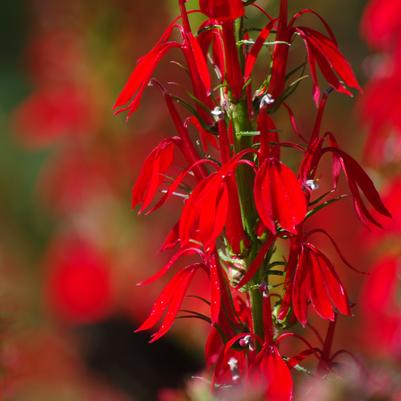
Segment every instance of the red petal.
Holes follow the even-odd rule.
[[[211,263],[210,268],[210,275],[211,297],[211,319],[213,323],[218,323],[221,306],[221,284],[220,277],[219,273],[217,269],[219,268],[216,263]]]
[[[262,29],[257,38],[255,42],[251,48],[246,59],[244,77],[245,82],[250,78],[259,53],[261,50],[266,39],[267,39],[276,20],[273,20]]]
[[[308,267],[304,249],[302,249],[297,268],[295,273],[293,285],[293,290],[292,294],[293,306],[294,313],[298,321],[304,326],[306,325],[307,321],[307,301],[309,297],[309,290],[307,280],[307,271]]]
[[[386,216],[391,217],[391,215],[383,203],[379,194],[370,178],[365,172],[361,166],[350,156],[346,153],[338,149],[337,148],[336,154],[337,152],[344,162],[345,171],[347,175],[353,178],[373,207],[380,213]]]
[[[161,325],[159,330],[152,335],[151,343],[156,341],[168,332],[174,321],[180,308],[187,289],[194,274],[199,266],[200,265],[191,265],[186,268],[177,274],[176,276],[179,276],[173,286],[171,286],[171,297],[169,303],[167,312]]]
[[[338,49],[335,43],[324,35],[317,31],[306,27],[297,27],[296,30],[302,37],[306,44],[308,44],[312,47],[316,54],[319,53],[321,57],[327,61],[333,70],[339,75],[346,85],[359,90],[361,89],[358,83],[350,65],[342,53]]]
[[[303,221],[307,210],[306,199],[305,195],[293,171],[280,162],[281,163],[274,163],[270,168],[272,177],[271,182],[272,187],[271,188],[273,200],[273,208],[275,217],[282,228],[296,235],[296,225]]]
[[[326,290],[325,282],[326,278],[322,274],[322,272],[315,257],[314,253],[309,253],[309,269],[311,270],[309,274],[311,293],[311,298],[312,304],[318,315],[324,319],[328,319],[334,322],[334,313],[333,308],[331,304],[329,296]]]
[[[215,327],[212,327],[207,339],[205,347],[205,355],[206,367],[210,367],[215,364],[223,346],[223,343],[221,337],[219,333]]]
[[[271,184],[270,177],[268,173],[268,164],[266,160],[262,165],[257,172],[255,179],[254,188],[254,194],[255,204],[259,215],[266,228],[270,230],[274,234],[276,233],[275,220],[274,222],[273,209],[271,195]]]
[[[242,0],[200,0],[200,10],[210,18],[220,19],[226,19],[233,20],[243,16],[245,11],[244,6]]]
[[[211,91],[211,81],[207,63],[205,57],[199,44],[198,39],[194,37],[192,33],[186,33],[186,40],[188,40],[189,49],[191,50],[194,59],[198,74],[206,90],[207,95],[209,95]]]
[[[204,256],[203,255],[202,251],[197,248],[191,247],[192,248],[187,248],[179,250],[158,272],[149,278],[137,284],[139,286],[148,285],[154,282],[166,274],[178,260],[180,258],[185,255],[191,255],[196,254],[200,256]]]
[[[325,279],[325,284],[329,295],[333,303],[340,312],[345,315],[350,315],[350,310],[348,298],[344,288],[337,275],[335,271],[333,266],[327,257],[322,253],[320,251],[314,250],[315,258],[317,262],[317,266],[320,268],[322,275]]]
[[[263,359],[262,367],[266,375],[267,383],[266,401],[291,401],[293,394],[293,380],[288,366],[281,356],[277,348],[274,346],[271,347],[269,355]]]
[[[139,62],[130,76],[127,83],[117,99],[113,109],[118,109],[116,112],[117,114],[126,110],[130,110],[128,115],[131,115],[138,107],[144,90],[150,80],[154,70],[161,59],[169,49],[182,46],[176,42],[167,42],[156,46],[149,53],[139,60]],[[125,104],[127,107],[122,108]]]
[[[149,206],[153,199],[162,180],[162,174],[166,172],[172,163],[174,156],[174,145],[170,138],[163,141],[155,148],[152,151],[145,161],[139,176],[132,192],[132,207],[134,207],[140,203],[143,203],[139,212],[142,212]]]

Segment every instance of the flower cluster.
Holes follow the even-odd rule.
[[[371,180],[356,160],[340,148],[333,134],[322,129],[322,122],[329,95],[334,91],[347,95],[359,85],[349,64],[339,49],[335,36],[323,18],[311,9],[304,9],[289,17],[288,0],[281,0],[277,18],[252,1],[232,0],[200,0],[200,10],[187,11],[185,0],[179,0],[181,14],[168,27],[151,51],[140,59],[114,106],[116,113],[127,111],[129,116],[137,109],[148,85],[161,91],[177,134],[165,139],[155,147],[146,160],[132,192],[132,204],[145,214],[153,213],[174,196],[182,201],[182,212],[163,245],[161,250],[176,250],[169,262],[156,274],[140,284],[149,284],[176,269],[176,263],[191,256],[192,261],[177,270],[154,304],[149,316],[136,331],[153,329],[161,323],[150,341],[155,341],[167,333],[177,317],[197,317],[208,322],[211,326],[205,349],[207,365],[213,369],[212,386],[215,392],[224,392],[227,388],[240,385],[261,388],[267,400],[284,401],[292,399],[293,389],[292,368],[303,369],[300,365],[307,357],[317,357],[319,373],[328,371],[333,363],[332,344],[337,314],[350,315],[350,302],[334,264],[314,240],[318,233],[330,240],[344,263],[352,268],[339,250],[332,236],[322,228],[308,229],[308,223],[320,210],[347,197],[352,198],[355,211],[362,223],[379,225],[378,216],[389,214]],[[176,62],[190,77],[192,89],[179,94],[169,91],[181,85],[164,85],[152,76],[161,59],[172,49],[180,50],[184,61]],[[316,108],[313,128],[309,134],[300,129],[294,112],[287,101],[302,80],[309,75],[312,82],[312,99]],[[210,315],[180,309],[191,283],[202,272],[208,276],[210,283],[210,300],[202,298],[210,307]],[[298,322],[303,328],[310,324],[309,309],[330,322],[326,337],[321,347],[315,347],[292,330]],[[326,154],[333,160],[327,188],[318,188],[321,165]],[[281,343],[290,338],[299,341],[307,348],[294,355],[284,355]],[[306,49],[305,60],[294,66],[289,56],[294,44],[299,41]],[[247,11],[253,8],[267,21],[259,30],[248,25]],[[285,112],[294,140],[284,140],[278,116]],[[299,162],[296,169],[283,159],[284,148],[297,154]],[[313,15],[321,25],[321,31],[302,24],[304,14]],[[348,185],[349,195],[339,193],[337,185],[342,172]],[[190,20],[192,14],[201,14],[204,22],[193,32]],[[269,56],[262,52],[267,47]]]

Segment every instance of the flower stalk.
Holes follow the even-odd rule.
[[[185,256],[194,257],[192,263],[176,271],[154,305],[148,318],[138,330],[149,330],[162,323],[150,341],[156,340],[167,333],[180,312],[188,287],[200,270],[207,273],[210,283],[209,301],[210,318],[202,319],[211,325],[206,346],[206,363],[212,370],[212,390],[218,392],[240,385],[260,388],[267,400],[290,401],[293,397],[292,369],[299,366],[305,358],[317,356],[316,370],[329,369],[337,314],[351,316],[348,296],[337,272],[339,268],[309,239],[315,231],[327,234],[345,265],[351,267],[329,234],[323,229],[305,230],[304,222],[335,202],[347,197],[336,193],[339,174],[344,173],[357,215],[364,224],[379,224],[375,214],[390,216],[373,183],[358,163],[339,146],[333,134],[322,129],[325,106],[332,91],[352,96],[351,89],[360,89],[351,67],[341,52],[330,28],[321,16],[309,9],[302,10],[289,19],[288,0],[281,0],[279,14],[275,17],[252,1],[232,0],[200,0],[200,10],[205,19],[197,30],[191,31],[185,0],[179,0],[181,18],[172,23],[154,48],[140,60],[115,105],[116,112],[135,111],[157,64],[170,48],[179,48],[184,53],[193,90],[188,99],[182,99],[161,88],[178,135],[161,142],[147,158],[133,191],[133,206],[149,213],[161,207],[181,186],[187,189],[177,222],[169,234],[162,249],[176,249],[175,254],[163,268],[145,283],[150,283],[176,270],[175,263]],[[313,89],[310,104],[316,117],[312,132],[301,132],[287,98],[296,87],[289,82],[288,60],[292,45],[297,39],[304,43]],[[321,318],[329,321],[329,329],[322,349],[313,346],[301,336],[291,331],[295,324],[306,330],[311,309]],[[317,174],[322,174],[320,162],[325,153],[332,157],[332,170],[324,173],[332,179],[332,187],[319,189]],[[269,21],[253,33],[247,26],[246,10],[254,6]],[[293,356],[281,355],[280,344],[286,338],[302,342],[308,348]],[[294,135],[290,141],[282,142],[280,121],[275,114],[280,110],[287,112]],[[281,153],[282,146],[300,152],[301,160],[295,172]],[[312,14],[322,23],[322,32],[303,25],[300,20],[304,14]],[[181,151],[189,164],[178,174],[173,173],[176,149]],[[266,44],[273,47],[271,57],[262,59],[261,51]],[[260,83],[255,65],[268,66]],[[319,69],[329,90],[322,90],[316,69]],[[174,28],[181,34],[181,40],[170,39]],[[186,108],[180,111],[175,100]],[[189,124],[196,129],[190,136]]]

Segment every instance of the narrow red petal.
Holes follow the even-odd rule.
[[[199,265],[191,265],[186,268],[177,274],[179,277],[172,288],[172,293],[168,307],[168,309],[163,321],[158,331],[152,335],[151,343],[156,341],[166,334],[174,322],[175,319],[180,308],[187,289]]]
[[[263,369],[266,375],[267,383],[266,401],[291,401],[293,394],[293,380],[288,365],[282,358],[277,348],[273,346],[268,356],[264,358],[263,365]]]

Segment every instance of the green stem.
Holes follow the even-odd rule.
[[[248,253],[246,263],[248,267],[251,264],[257,254],[259,247],[258,241],[256,235],[257,214],[253,196],[254,176],[253,171],[247,166],[241,165],[237,168],[236,175],[236,179],[238,188],[242,219],[244,229],[251,241],[251,245]],[[247,102],[242,95],[239,99],[235,93],[232,98],[233,104],[233,111],[231,116],[233,124],[234,134],[234,147],[236,153],[252,147],[252,137],[242,135],[242,132],[252,131],[253,129]],[[250,283],[249,293],[254,332],[262,339],[264,338],[263,311],[263,295],[259,287],[264,278],[262,270],[259,270]],[[234,62],[229,64],[232,68],[237,67],[243,68],[243,56],[239,47],[237,48],[235,54],[231,53],[230,56],[235,58]],[[241,34],[242,20],[235,21],[234,28],[235,44],[241,39]],[[226,71],[227,76],[235,76],[235,71]]]
[[[248,167],[243,165],[238,167],[237,172],[237,181],[240,198],[241,209],[242,213],[244,229],[253,242],[255,239],[255,225],[257,217],[256,211],[253,198],[253,171]],[[246,101],[243,100],[235,105],[235,109],[233,113],[233,124],[235,136],[234,141],[235,152],[237,153],[252,146],[252,138],[248,136],[242,136],[241,133],[247,131],[252,131],[252,125],[249,119]]]
[[[260,270],[255,276],[252,282],[251,288],[249,292],[251,307],[252,318],[254,333],[262,339],[264,338],[264,334],[263,309],[263,296],[262,292],[259,287],[259,284],[263,281],[263,277],[261,277],[263,272]]]
[[[243,225],[245,230],[252,242],[250,250],[247,259],[247,266],[251,264],[257,253],[259,248],[255,232],[257,216],[253,195],[253,187],[254,179],[252,170],[245,166],[239,166],[236,175],[239,194]],[[236,153],[252,146],[252,138],[240,135],[242,132],[252,130],[252,125],[250,121],[246,101],[243,100],[235,105],[235,109],[233,113],[233,124],[235,136],[234,143]],[[251,309],[254,331],[260,338],[264,339],[263,312],[263,295],[259,288],[259,284],[263,281],[263,271],[259,271],[251,281],[249,293],[251,305]]]

